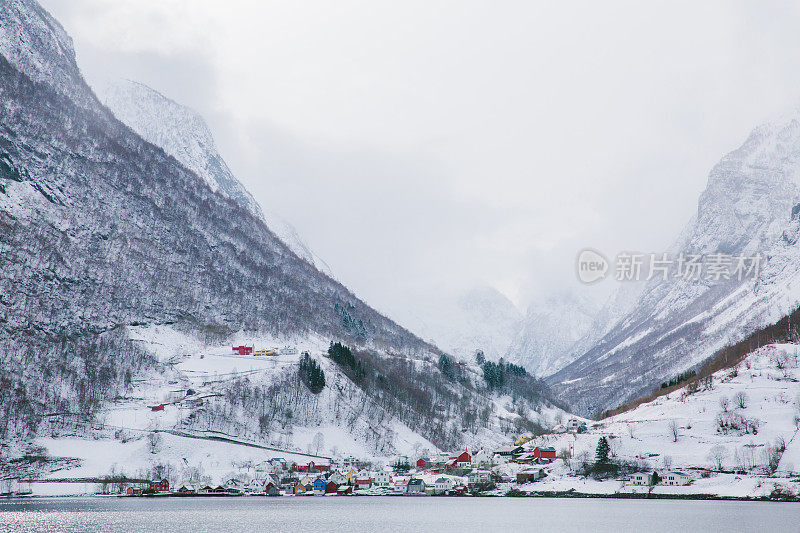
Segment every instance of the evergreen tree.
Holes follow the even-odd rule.
[[[328,351],[328,356],[340,366],[349,371],[348,373],[353,380],[359,382],[365,377],[365,371],[361,362],[354,355],[350,348],[338,342],[331,341]]]
[[[608,463],[609,459],[610,447],[606,438],[604,436],[599,439],[596,449],[596,464],[600,464],[600,465]]]
[[[301,379],[308,387],[311,392],[316,394],[322,391],[326,384],[325,379],[324,372],[318,362],[312,358],[307,352],[304,352],[300,358],[299,369]]]
[[[455,376],[455,366],[453,362],[446,354],[442,354],[439,359],[439,368],[443,375],[445,375],[448,379],[452,381]]]

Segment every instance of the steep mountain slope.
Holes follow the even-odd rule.
[[[798,253],[790,237],[784,237],[784,232],[792,233],[793,208],[800,198],[800,123],[795,113],[754,130],[740,148],[725,156],[711,171],[707,188],[700,197],[697,213],[670,250],[671,258],[676,259],[679,253],[708,255],[718,253],[749,256],[758,252],[765,254],[766,261],[758,278],[707,280],[688,280],[672,277],[664,281],[657,277],[646,284],[636,304],[601,338],[577,360],[552,377],[550,381],[562,395],[584,414],[619,404],[651,389],[654,384],[701,361],[722,346],[741,339],[748,333],[784,316],[798,303],[791,290],[796,274],[789,266]]]
[[[103,420],[115,417],[116,407],[144,411],[170,394],[189,396],[192,387],[209,392],[201,404],[188,403],[171,424],[135,429],[134,439],[168,430],[225,431],[271,443],[293,426],[295,433],[312,433],[324,425],[374,450],[392,454],[413,441],[449,448],[461,446],[465,441],[498,442],[512,432],[544,424],[551,408],[538,382],[513,398],[488,390],[478,369],[456,366],[447,377],[438,368],[442,353],[366,305],[341,285],[296,255],[253,213],[116,119],[83,82],[68,40],[56,22],[32,0],[3,2],[3,27],[25,29],[3,34],[3,50],[12,50],[11,59],[0,55],[0,364],[0,440],[17,446],[45,432],[55,438],[72,435],[126,439],[124,427],[110,427]],[[230,343],[306,346],[329,372],[325,389],[315,396],[299,380],[297,356],[256,372],[239,372],[236,367],[252,364],[231,359]],[[182,357],[204,361],[209,348],[222,358],[197,384],[179,367]],[[327,361],[324,350],[332,338],[352,345],[358,364],[349,368]],[[161,348],[176,334],[189,339],[166,356]],[[141,329],[157,333],[143,338]]]
[[[298,256],[330,275],[327,265],[313,253],[291,224],[269,209],[265,213],[254,198],[234,176],[217,150],[213,136],[203,118],[194,111],[171,100],[143,84],[127,80],[106,81],[98,89],[98,96],[118,119],[130,127],[144,139],[161,148],[203,179],[213,191],[218,191],[240,204],[257,217],[264,219],[268,227]]]
[[[524,326],[514,339],[507,352],[506,358],[524,366],[531,372],[538,376],[549,376],[564,367],[575,358],[573,348],[576,342],[586,335],[594,322],[597,311],[591,302],[568,292],[547,297],[544,301],[533,304],[529,307]]]
[[[241,329],[287,334],[316,333],[389,349],[420,354],[435,350],[359,301],[346,289],[296,256],[253,214],[221,194],[215,193],[197,176],[117,121],[96,99],[82,80],[67,40],[54,21],[33,2],[4,3],[4,24],[42,31],[34,40],[27,32],[6,33],[2,49],[20,50],[33,45],[34,51],[16,53],[16,64],[0,57],[0,161],[0,226],[1,341],[4,354],[11,354],[12,366],[23,375],[59,360],[66,374],[77,372],[73,358],[80,357],[69,345],[86,339],[95,354],[97,338],[104,333],[110,334],[120,325],[147,322],[172,322],[202,333],[224,334]],[[26,399],[58,397],[59,391],[22,391]],[[62,76],[45,77],[40,72],[61,72]]]
[[[422,337],[428,339],[439,347],[465,361],[472,361],[478,350],[482,351],[488,358],[495,360],[505,356],[512,340],[517,334],[522,326],[523,316],[512,302],[500,292],[490,286],[476,286],[470,290],[457,294],[417,294],[404,305],[398,306],[395,318]]]

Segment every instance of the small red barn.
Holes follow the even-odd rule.
[[[254,348],[254,346],[247,346],[243,345],[241,346],[236,346],[232,347],[233,352],[238,354],[241,355],[248,355],[253,354]]]
[[[332,481],[328,481],[325,492],[327,494],[336,494],[339,488],[338,484]]]
[[[165,407],[163,404],[158,404],[160,405],[150,406],[151,410],[151,411],[155,412],[160,411],[164,411]]]
[[[543,447],[545,448],[536,447],[534,450],[534,458],[536,462],[541,463],[550,463],[556,459],[556,450],[552,447]]]
[[[150,489],[156,492],[169,492],[169,481],[165,479],[160,480],[162,481],[152,481],[148,484]]]
[[[430,459],[426,457],[422,457],[424,458],[419,458],[416,462],[416,467],[419,469],[424,469],[429,467],[430,463]]]

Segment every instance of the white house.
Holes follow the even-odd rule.
[[[390,473],[386,471],[380,471],[375,473],[373,477],[374,485],[381,487],[389,487],[392,483],[392,477]]]
[[[347,478],[341,473],[337,471],[338,472],[335,472],[329,476],[328,481],[331,481],[339,485],[345,484],[347,482]]]
[[[686,473],[679,471],[668,471],[661,474],[661,482],[663,485],[674,486],[680,486],[689,484],[692,478]]]
[[[485,483],[491,481],[491,473],[487,470],[474,470],[468,474],[468,483],[471,484]]]
[[[646,486],[651,484],[652,477],[652,473],[643,472],[639,472],[631,475],[630,477],[630,481],[632,485],[639,485]]]
[[[576,418],[569,418],[566,424],[566,428],[573,431],[577,430],[580,425],[581,425],[578,419]]]
[[[476,468],[480,468],[490,466],[492,458],[490,454],[486,450],[482,449],[473,453],[471,457],[471,465]]]
[[[434,494],[446,494],[455,487],[455,483],[452,478],[443,476],[436,479],[434,486]]]

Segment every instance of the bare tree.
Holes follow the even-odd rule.
[[[723,461],[728,454],[727,449],[721,445],[717,445],[711,448],[707,456],[708,460],[711,462],[712,468],[718,471],[722,469]]]
[[[743,391],[739,391],[734,395],[733,399],[734,403],[737,407],[742,409],[746,409],[749,402],[749,398],[747,394]]]
[[[321,452],[324,447],[324,436],[321,432],[317,432],[312,440],[311,447],[315,452],[317,454],[321,453]]]
[[[675,420],[671,420],[668,425],[668,429],[673,438],[673,442],[677,442],[679,436],[678,425],[676,421]]]
[[[564,463],[568,469],[572,470],[572,450],[568,447],[563,447],[559,452],[558,456]]]
[[[728,397],[726,396],[722,396],[719,401],[719,404],[723,411],[723,412],[727,412],[730,405],[730,401]]]
[[[669,470],[671,468],[672,464],[672,457],[668,455],[664,455],[662,459],[664,468],[665,470]]]

